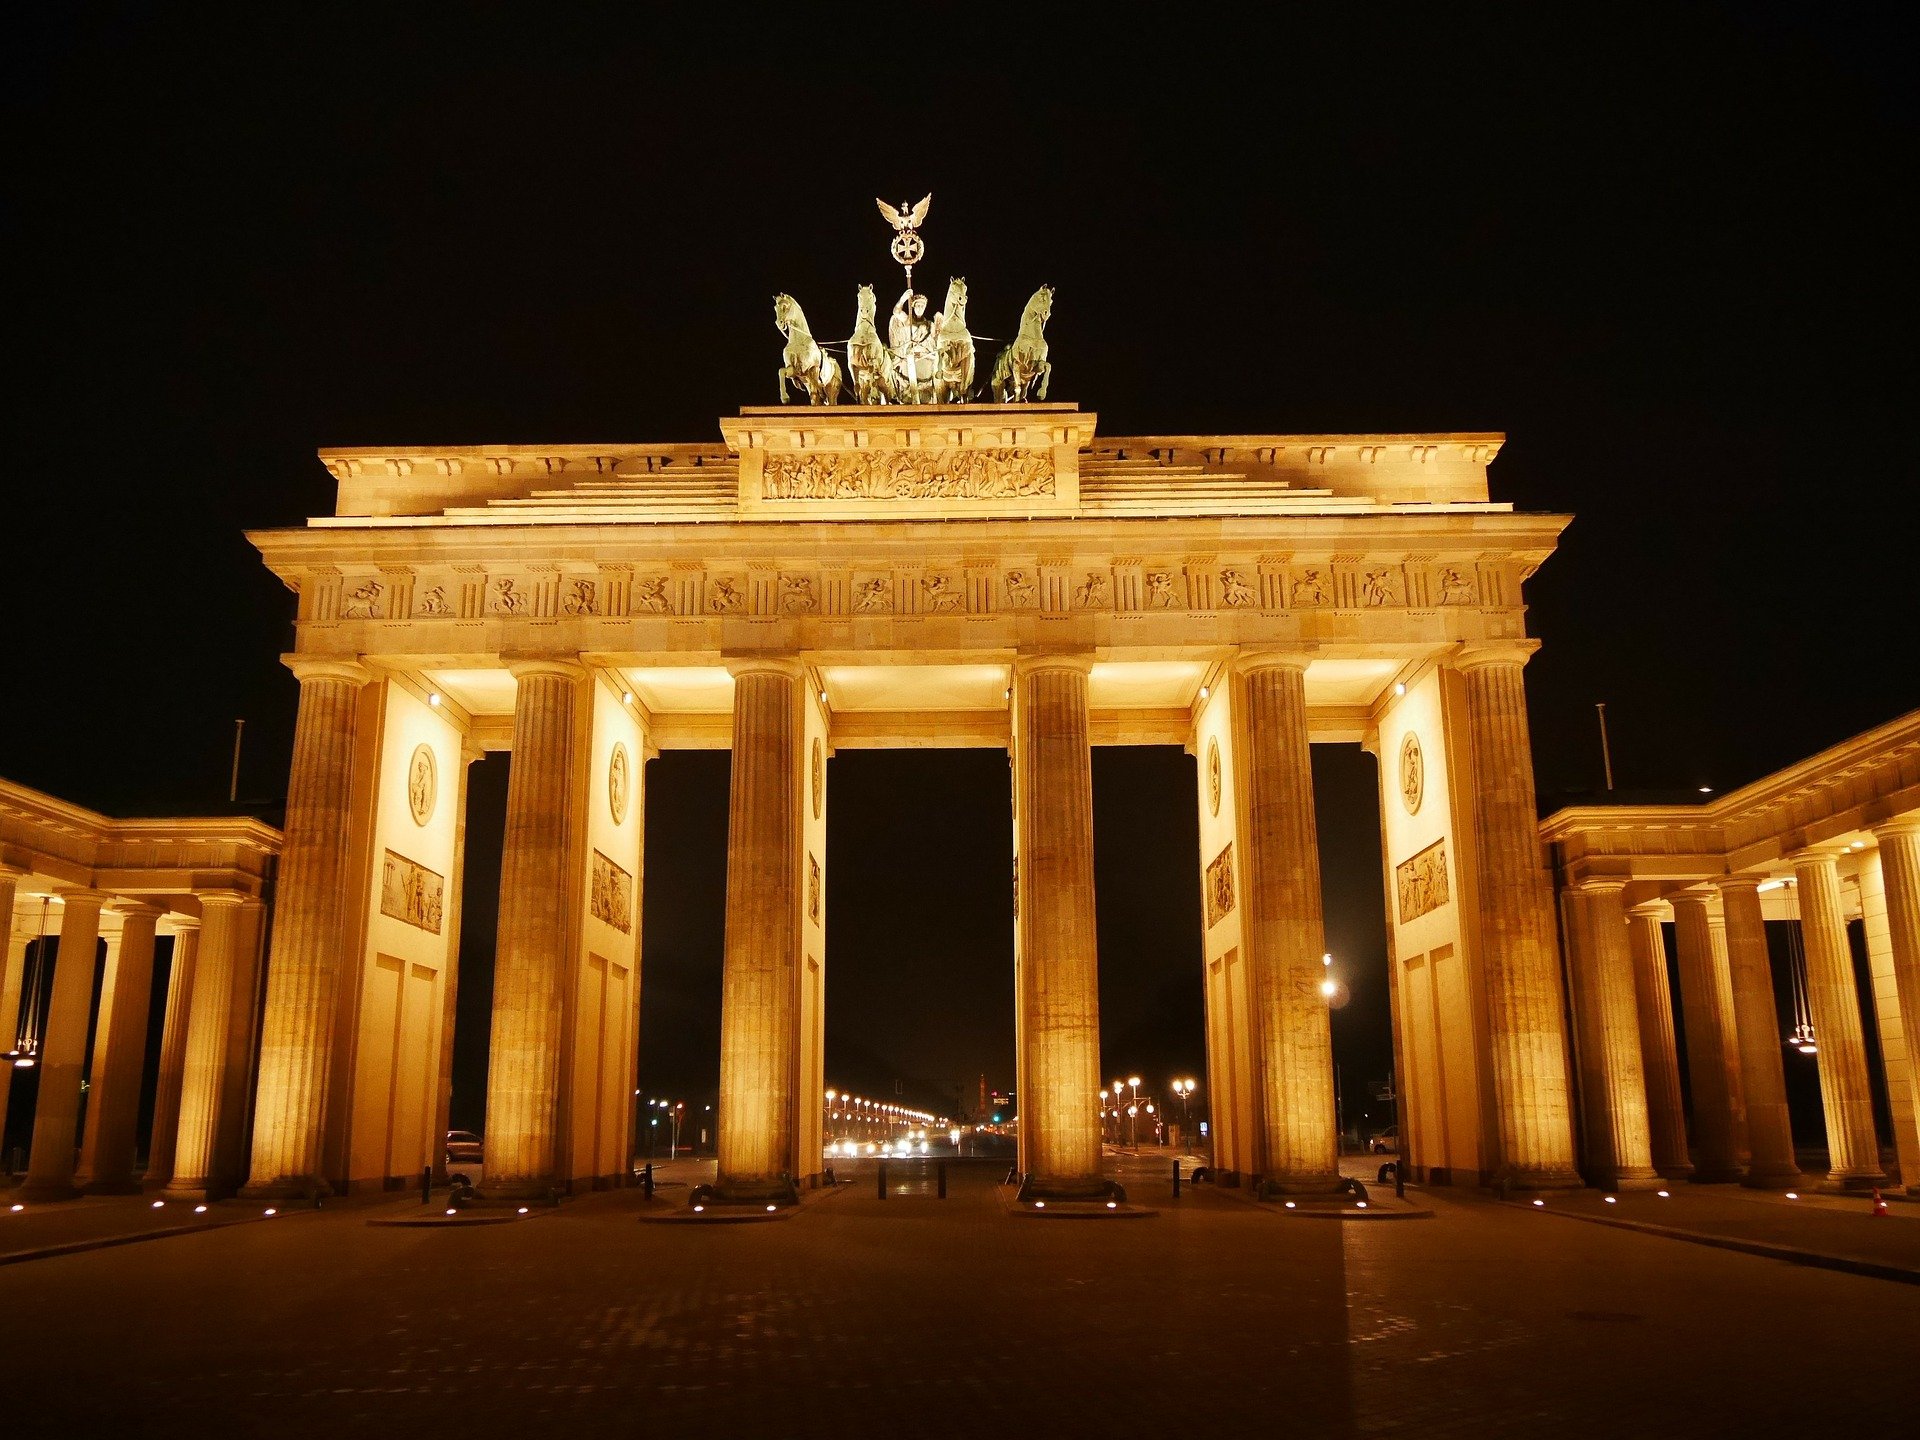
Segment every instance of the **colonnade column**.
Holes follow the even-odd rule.
[[[1720,1006],[1726,1020],[1727,1075],[1731,1102],[1732,1130],[1732,1149],[1736,1165],[1744,1168],[1750,1165],[1751,1153],[1737,1023],[1728,950],[1724,908],[1717,913],[1711,907],[1708,912],[1708,931],[1713,954],[1714,974],[1721,993]]]
[[[1728,991],[1719,981],[1707,893],[1695,891],[1673,896],[1683,1019],[1686,1032],[1692,1107],[1692,1131],[1696,1150],[1694,1182],[1723,1183],[1741,1178],[1735,1154],[1735,1094],[1732,1084],[1734,1018],[1725,1001]]]
[[[561,1054],[579,893],[581,794],[578,772],[586,757],[581,723],[587,671],[573,660],[540,659],[510,665],[517,687],[501,875],[486,1116],[485,1191],[496,1198],[536,1195],[561,1186],[558,1101]]]
[[[1092,1196],[1109,1192],[1100,1170],[1098,990],[1093,858],[1091,756],[1087,696],[1090,659],[1082,655],[1022,655],[1013,668],[1012,753],[1016,839],[1020,870],[1017,907],[1020,1029],[1026,1091],[1019,1097],[1026,1172],[1021,1198]]]
[[[1657,901],[1634,906],[1629,913],[1629,934],[1635,974],[1636,1007],[1647,1096],[1652,1162],[1659,1175],[1676,1180],[1686,1178],[1692,1171],[1682,1088],[1680,1082],[1676,1037],[1661,906]]]
[[[1262,1145],[1262,1189],[1276,1193],[1326,1192],[1339,1188],[1338,1145],[1328,1006],[1320,988],[1323,977],[1324,927],[1304,682],[1306,656],[1256,652],[1237,657],[1233,670],[1233,737],[1245,918],[1243,934],[1252,988],[1255,1085]]]
[[[144,1183],[149,1186],[167,1183],[173,1174],[195,962],[200,930],[200,921],[177,917],[172,922],[174,930],[154,1108]]]
[[[5,929],[0,941],[5,947],[0,952],[0,1043],[12,1050],[18,1033],[19,1009],[23,991],[26,955],[33,935],[15,931],[15,908],[20,880],[25,872],[0,864],[0,923]],[[0,1120],[4,1120],[9,1100],[14,1067],[10,1063],[0,1062]]]
[[[1805,851],[1793,856],[1806,961],[1808,999],[1818,1046],[1817,1059],[1830,1160],[1828,1187],[1858,1190],[1887,1182],[1880,1163],[1852,956],[1845,929],[1836,857],[1828,852]]]
[[[23,1200],[68,1199],[77,1193],[74,1185],[82,1081],[92,1004],[94,975],[101,911],[110,896],[96,890],[71,890],[64,893],[52,991],[39,1064],[39,1081],[27,1177],[19,1193]]]
[[[731,663],[734,684],[717,1136],[717,1194],[727,1202],[797,1203],[794,1106],[799,1022],[798,972],[805,898],[802,888],[803,798],[806,788],[804,669],[793,658],[771,657]]]
[[[1472,760],[1476,906],[1480,970],[1485,996],[1498,1134],[1500,1179],[1522,1188],[1574,1187],[1582,1183],[1575,1167],[1565,1032],[1562,1021],[1560,973],[1548,882],[1541,851],[1523,675],[1532,641],[1469,647],[1456,663],[1464,676]]]
[[[1873,830],[1882,865],[1888,933],[1893,960],[1896,990],[1906,1040],[1909,1065],[1920,1064],[1920,817],[1907,816]],[[1908,1193],[1920,1196],[1920,1174],[1903,1175]]]
[[[196,951],[181,1077],[175,1147],[166,1193],[177,1198],[221,1198],[230,1188],[221,1184],[219,1142],[231,1091],[226,1078],[233,1047],[231,1041],[233,999],[242,927],[241,908],[248,897],[237,891],[200,892],[202,919],[200,940]]]
[[[1602,1188],[1623,1190],[1651,1188],[1657,1181],[1652,1159],[1648,1110],[1635,996],[1635,976],[1624,903],[1624,882],[1600,880],[1583,883],[1576,892],[1582,902],[1577,912],[1584,925],[1583,943],[1570,946],[1586,1105],[1585,1133],[1590,1181]]]
[[[122,925],[116,970],[110,992],[103,992],[77,1184],[93,1193],[137,1193],[140,1187],[134,1171],[137,1113],[145,1059],[156,925],[162,912],[155,906],[135,903],[115,903]]]
[[[1744,1184],[1753,1188],[1790,1187],[1798,1183],[1799,1175],[1784,1084],[1778,1016],[1759,892],[1759,877],[1738,876],[1717,882],[1722,902],[1727,959],[1750,1159]]]
[[[263,1021],[248,1194],[266,1197],[329,1193],[322,1171],[322,1138],[339,992],[352,974],[345,953],[349,928],[348,877],[353,771],[360,693],[371,676],[356,663],[295,658],[288,663],[301,683]],[[231,970],[222,979],[223,1001],[231,992]]]

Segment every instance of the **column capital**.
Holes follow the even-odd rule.
[[[1838,862],[1844,852],[1816,846],[1811,846],[1791,853],[1788,857],[1790,863],[1798,870],[1825,866],[1837,869]]]
[[[124,921],[150,918],[156,921],[166,913],[164,908],[141,899],[122,898],[116,896],[109,903],[109,908]]]
[[[1635,917],[1663,922],[1668,918],[1667,913],[1670,907],[1665,899],[1656,899],[1641,902],[1629,908],[1628,913]]]
[[[723,657],[723,663],[731,676],[736,679],[749,674],[770,674],[793,680],[804,680],[806,667],[796,654],[788,653],[769,653],[757,655],[740,655]]]
[[[1496,665],[1524,666],[1540,646],[1540,640],[1528,637],[1517,637],[1509,639],[1464,643],[1452,659],[1453,668],[1464,672]]]
[[[1699,905],[1704,908],[1709,906],[1718,899],[1718,890],[1708,883],[1689,887],[1664,897],[1676,910],[1683,903]]]
[[[515,680],[537,675],[555,675],[563,678],[576,680],[585,678],[589,672],[578,656],[554,655],[510,655],[503,657],[505,667]]]
[[[313,656],[295,653],[281,656],[282,662],[303,685],[311,681],[333,680],[364,685],[374,678],[372,671],[356,659]]]
[[[1284,668],[1304,671],[1316,657],[1316,652],[1304,649],[1275,646],[1271,647],[1244,647],[1235,651],[1231,661],[1231,669],[1237,674],[1249,674],[1265,669]]]
[[[1599,876],[1582,878],[1567,887],[1579,893],[1592,894],[1622,892],[1626,889],[1628,882],[1624,877]]]
[[[54,897],[66,907],[77,905],[102,908],[117,897],[108,892],[82,887],[55,887]]]
[[[1069,671],[1089,675],[1094,661],[1091,653],[1074,650],[1050,651],[1041,650],[1028,651],[1024,650],[1016,653],[1012,668],[1014,678],[1045,671]]]
[[[26,878],[30,872],[23,868],[0,861],[0,881],[12,880],[16,881]]]
[[[1753,874],[1736,874],[1718,878],[1712,883],[1723,895],[1730,890],[1751,889],[1757,893],[1760,886],[1766,883],[1766,877]]]
[[[201,918],[174,912],[162,917],[167,933],[175,936],[192,931],[197,931],[201,926]]]
[[[237,907],[247,901],[254,898],[242,891],[231,889],[209,889],[194,891],[195,897],[202,907],[203,914],[209,907],[218,908],[230,906]]]
[[[1877,842],[1883,842],[1888,839],[1910,837],[1920,837],[1920,812],[1906,814],[1869,827],[1869,832]]]

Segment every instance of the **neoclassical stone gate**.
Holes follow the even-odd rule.
[[[263,1026],[250,1188],[260,1194],[381,1185],[434,1162],[448,1096],[467,762],[488,750],[511,750],[486,1126],[486,1189],[501,1196],[613,1182],[626,1168],[637,1029],[644,764],[665,748],[733,749],[718,1138],[721,1191],[739,1199],[779,1196],[820,1172],[828,756],[846,746],[991,746],[1010,752],[1023,1169],[1035,1194],[1084,1194],[1100,1186],[1090,746],[1178,744],[1198,757],[1209,1064],[1219,1169],[1281,1190],[1334,1185],[1337,1157],[1309,744],[1362,743],[1379,754],[1397,1047],[1422,1118],[1409,1135],[1417,1175],[1576,1184],[1553,904],[1537,835],[1521,669],[1529,656],[1521,589],[1567,522],[1488,500],[1498,435],[1104,437],[1076,406],[1030,405],[742,410],[716,444],[359,449],[322,452],[339,485],[336,515],[250,537],[298,599],[299,719]]]

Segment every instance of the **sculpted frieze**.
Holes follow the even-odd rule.
[[[1363,598],[1367,606],[1398,605],[1404,603],[1403,578],[1399,571],[1383,568],[1370,570],[1365,573],[1362,589]]]
[[[708,590],[708,604],[711,611],[718,614],[740,614],[745,608],[744,598],[736,581],[726,576],[710,580]]]
[[[936,573],[922,577],[921,583],[926,611],[937,613],[954,611],[961,608],[962,593],[950,576]]]
[[[516,589],[514,579],[502,578],[492,582],[487,606],[493,613],[509,615],[523,613],[526,609],[526,597]]]
[[[598,613],[597,601],[593,582],[585,579],[576,579],[570,582],[562,602],[562,609],[567,615],[590,616]]]
[[[367,580],[346,592],[342,604],[342,617],[349,619],[369,619],[378,617],[384,587],[377,581]]]
[[[1220,587],[1221,603],[1227,608],[1240,608],[1255,605],[1258,599],[1257,591],[1249,581],[1246,572],[1238,568],[1229,567],[1220,571]]]
[[[787,575],[781,578],[781,608],[788,613],[804,613],[818,610],[818,603],[813,578],[806,576]]]
[[[1022,498],[1056,493],[1054,461],[1050,452],[1013,449],[904,449],[895,451],[775,452],[767,454],[761,490],[767,500],[913,500]]]
[[[1074,607],[1078,609],[1102,609],[1111,606],[1111,581],[1107,572],[1091,570],[1086,573],[1085,580],[1074,590]]]
[[[1291,594],[1292,606],[1300,608],[1326,606],[1331,600],[1331,584],[1329,573],[1324,569],[1316,567],[1303,568],[1293,580]]]
[[[416,617],[427,618],[445,617],[451,614],[452,610],[447,598],[444,586],[434,585],[421,594],[416,603],[414,612]]]
[[[1443,566],[1438,573],[1439,603],[1443,605],[1472,605],[1475,599],[1473,582],[1469,574],[1461,568],[1453,566]]]
[[[632,593],[632,602],[635,607],[644,612],[657,614],[670,613],[674,608],[668,592],[670,577],[656,576],[635,581]]]
[[[1449,903],[1450,897],[1447,873],[1445,840],[1436,842],[1396,867],[1397,897],[1400,923],[1404,924],[1432,912]]]
[[[884,613],[892,610],[892,589],[889,577],[869,577],[855,581],[854,590],[854,610],[861,613]]]
[[[1003,575],[1003,583],[1010,608],[1030,608],[1036,604],[1036,584],[1030,573],[1023,569],[1010,569]]]

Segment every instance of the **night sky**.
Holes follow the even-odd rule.
[[[1505,430],[1494,496],[1578,518],[1529,590],[1543,651],[1527,671],[1543,805],[1598,787],[1593,703],[1606,701],[1620,786],[1655,793],[1731,787],[1920,704],[1913,593],[1911,223],[1915,117],[1892,32],[1858,15],[1770,5],[1604,8],[1583,28],[1548,7],[1391,17],[1374,6],[1348,28],[1250,30],[1082,8],[1056,28],[1028,8],[888,8],[857,24],[810,6],[767,20],[669,31],[640,6],[615,23],[476,10],[229,10],[197,19],[158,6],[48,7],[7,21],[5,251],[11,380],[0,589],[8,619],[0,774],[115,814],[222,811],[233,718],[248,719],[242,794],[268,814],[284,790],[295,686],[275,658],[290,646],[292,601],[241,536],[332,509],[319,445],[717,439],[716,417],[773,399],[772,293],[794,293],[824,334],[845,333],[855,285],[894,277],[872,198],[933,196],[924,289],[965,274],[977,330],[1003,336],[1038,283],[1055,284],[1053,396],[1098,412],[1103,433]],[[830,1081],[938,1094],[1012,1081],[1010,839],[1003,753],[847,753],[833,761],[829,869]],[[1163,1078],[1202,1065],[1193,760],[1172,750],[1095,755],[1105,1064]],[[660,1092],[697,1092],[715,1067],[727,759],[676,753],[649,766],[642,1081]],[[1349,746],[1316,753],[1330,942],[1355,990],[1335,1029],[1344,1075],[1383,1076],[1387,1053],[1373,762]],[[506,760],[475,767],[458,1117],[478,1123],[477,1060]]]

